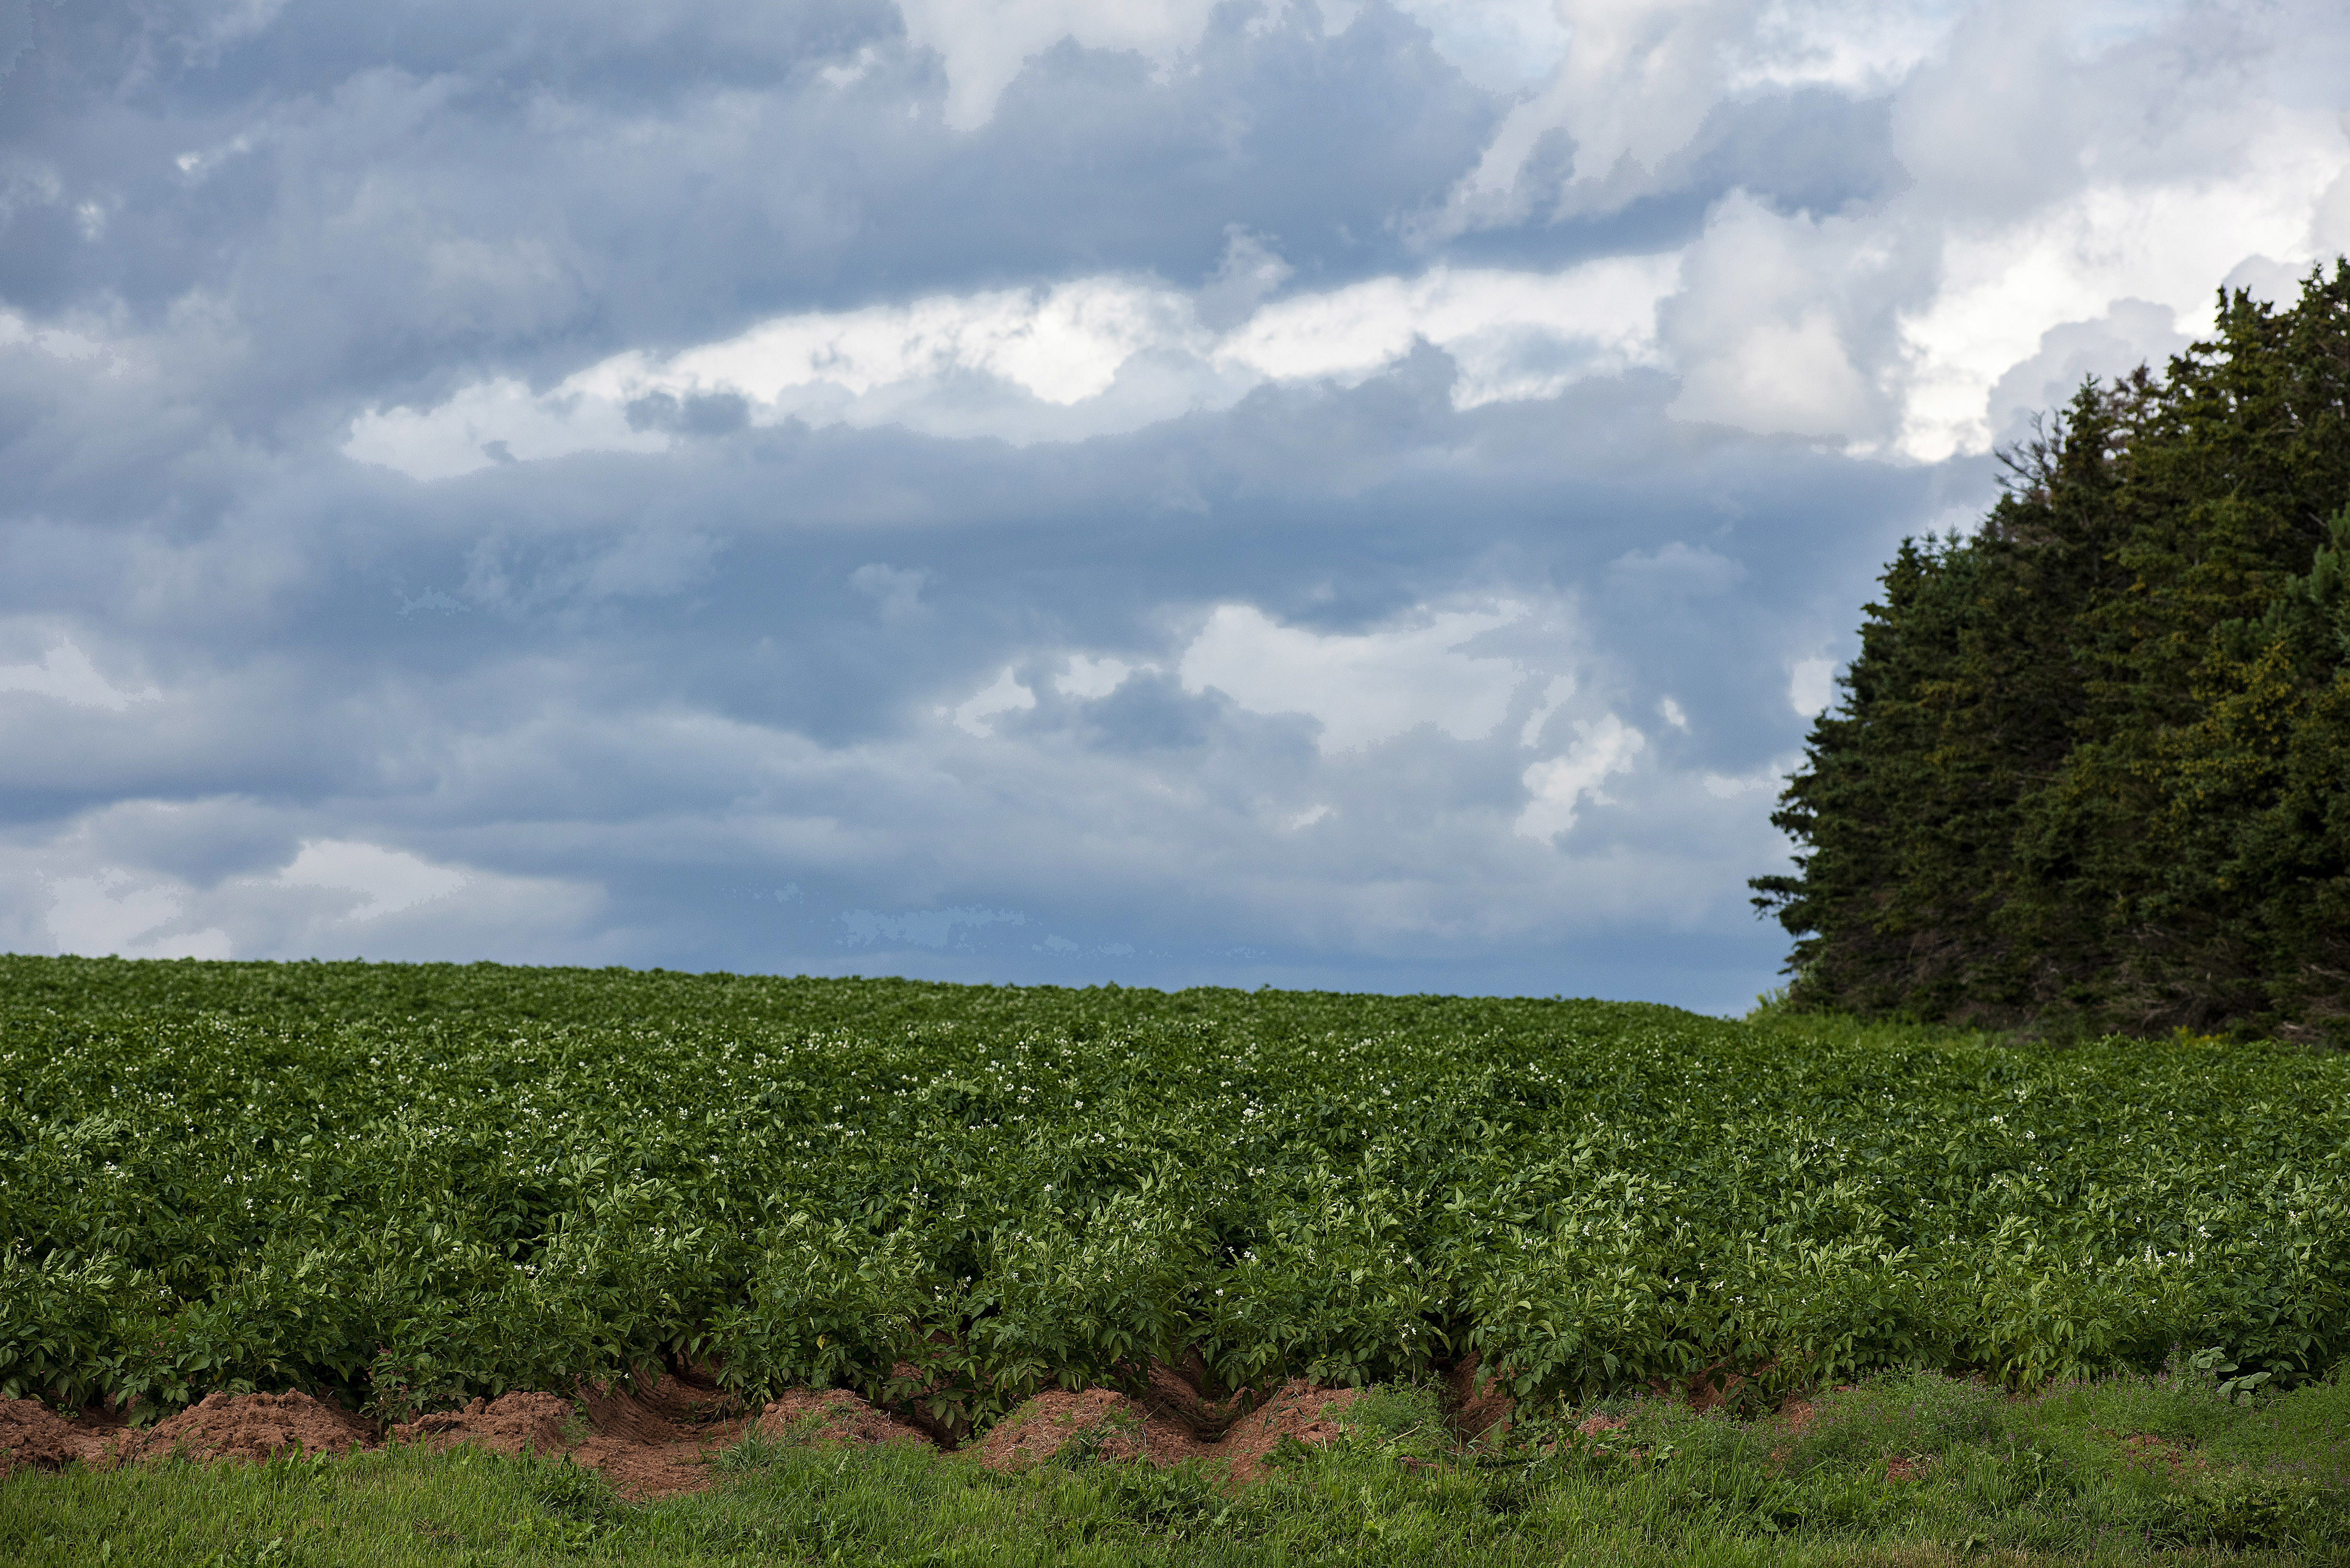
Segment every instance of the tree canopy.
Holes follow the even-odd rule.
[[[2088,384],[2006,460],[2005,493],[1971,535],[1904,542],[1869,606],[1838,702],[1817,721],[1773,820],[1797,841],[1796,874],[1754,878],[1757,899],[1795,935],[1790,1002],[1853,1012],[2063,1031],[2237,1033],[2350,1044],[2350,262],[2310,274],[2297,300],[2283,307],[2222,291],[2215,334],[2153,372]]]

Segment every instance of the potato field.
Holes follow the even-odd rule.
[[[1024,989],[467,966],[224,964],[5,958],[0,971],[0,1393],[168,1412],[213,1390],[311,1389],[390,1417],[516,1388],[560,1389],[690,1355],[753,1397],[799,1384],[844,1386],[958,1437],[1045,1386],[1130,1383],[1153,1361],[1194,1366],[1211,1388],[1398,1380],[1477,1357],[1515,1393],[1586,1395],[1732,1370],[1792,1387],[1902,1366],[1974,1372],[2019,1387],[2212,1349],[2276,1387],[2326,1370],[2350,1347],[2350,1057],[2178,1039],[2043,1046],[1796,1017],[1742,1024],[1641,1004],[1270,992]]]

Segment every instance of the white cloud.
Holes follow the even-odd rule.
[[[2312,215],[2309,235],[2303,248],[2312,255],[2321,257],[2350,254],[2350,169],[2346,169],[2328,184]]]
[[[837,89],[845,89],[864,79],[878,62],[879,57],[874,47],[868,45],[862,47],[850,59],[827,65],[820,68],[818,75],[827,85]]]
[[[1609,711],[1596,721],[1576,721],[1577,740],[1564,755],[1531,764],[1522,775],[1522,782],[1532,797],[1515,820],[1514,830],[1518,836],[1547,842],[1575,826],[1580,803],[1586,798],[1596,805],[1607,803],[1600,786],[1607,776],[1628,770],[1647,744],[1646,737]]]
[[[268,28],[285,6],[286,0],[228,0],[213,9],[205,18],[203,42],[214,47],[261,33]]]
[[[1835,660],[1825,658],[1813,658],[1796,661],[1790,667],[1787,698],[1791,708],[1799,715],[1808,720],[1816,717],[1826,710],[1835,698]]]
[[[111,361],[119,368],[121,362],[120,350],[101,337],[74,328],[54,326],[36,327],[16,312],[0,307],[0,348],[26,347],[55,359],[71,362]],[[5,205],[0,205],[0,215],[5,215]]]
[[[580,382],[583,389],[619,399],[661,389],[680,394],[730,389],[765,403],[776,403],[788,390],[820,385],[860,397],[884,386],[962,370],[992,375],[1048,403],[1066,406],[1107,392],[1125,361],[1147,347],[1182,340],[1192,331],[1188,300],[1170,290],[1116,277],[1094,277],[1039,289],[1013,289],[967,296],[936,296],[909,305],[783,317],[725,342],[685,351],[655,369],[637,355],[608,361]]]
[[[173,160],[177,168],[192,181],[200,182],[214,168],[229,159],[245,154],[253,150],[254,142],[250,135],[240,135],[226,142],[212,148],[183,152]]]
[[[1696,0],[1398,0],[1397,7],[1428,28],[1432,45],[1470,79],[1491,92],[1514,95],[1550,81],[1536,101],[1544,108],[1514,133],[1527,140],[1554,125],[1569,129],[1610,161],[1618,151],[1669,151],[1691,109],[1720,90],[1819,83],[1859,90],[1880,90],[1926,54],[1948,27],[1956,5],[1938,0],[1908,5],[1858,0],[1775,0],[1761,5]],[[900,0],[910,38],[942,56],[950,84],[944,118],[955,130],[974,130],[992,118],[1001,94],[1031,58],[1067,38],[1091,49],[1137,51],[1166,75],[1200,39],[1217,0]],[[1318,0],[1324,28],[1332,36],[1345,32],[1361,13],[1360,0]],[[863,57],[824,72],[836,85],[858,80],[870,62]],[[1284,0],[1270,0],[1264,23],[1286,18]]]
[[[1541,82],[1566,52],[1571,36],[1554,0],[1399,0],[1398,7],[1429,28],[1434,47],[1471,81],[1492,92],[1515,95]],[[1358,8],[1354,0],[1320,0],[1326,26],[1336,33],[1350,25]]]
[[[445,863],[354,838],[305,839],[282,869],[205,882],[139,862],[140,846],[202,838],[224,809],[127,801],[89,813],[46,843],[0,843],[0,937],[26,949],[151,958],[285,958],[348,956],[361,946],[380,958],[545,960],[584,954],[579,929],[602,904],[601,889],[579,882],[517,876]],[[249,806],[229,814],[249,824]]]
[[[1948,32],[1956,6],[1935,0],[1909,5],[1866,0],[1778,0],[1761,5],[1742,0],[1555,0],[1561,47],[1524,57],[1542,63],[1547,79],[1505,116],[1477,165],[1454,192],[1439,232],[1521,221],[1547,195],[1523,184],[1534,154],[1549,136],[1564,136],[1574,155],[1568,183],[1553,198],[1563,210],[1612,211],[1649,192],[1718,105],[1734,96],[1816,84],[1863,94],[1885,91],[1910,71]]]
[[[1727,774],[1709,771],[1701,775],[1702,787],[1708,794],[1718,800],[1729,801],[1756,794],[1775,794],[1784,785],[1786,779],[1804,760],[1798,756],[1776,761],[1757,771],[1742,774]]]
[[[358,841],[320,839],[305,841],[293,861],[272,879],[275,887],[331,889],[358,895],[359,902],[344,918],[366,922],[453,894],[468,884],[467,873],[429,864],[414,855]]]
[[[1006,666],[990,685],[961,704],[937,708],[938,715],[948,718],[958,728],[975,737],[987,738],[993,734],[992,718],[1009,711],[1033,710],[1037,701],[1034,692],[1018,680],[1014,667]]]
[[[215,927],[191,932],[151,934],[181,919],[183,900],[180,892],[170,885],[142,881],[120,867],[109,867],[90,875],[57,877],[46,880],[51,901],[47,922],[60,951],[90,955],[112,954],[130,958],[170,958],[227,959],[233,947],[228,933]]]
[[[2207,323],[2212,283],[2233,269],[2258,270],[2264,287],[2304,267],[2343,193],[2350,147],[2330,115],[2274,109],[2213,169],[2179,177],[2142,148],[2113,161],[2116,175],[1962,223],[1946,195],[1922,187],[1880,209],[1822,216],[1783,213],[1739,192],[1717,202],[1697,241],[1680,252],[1596,260],[1555,274],[1445,265],[1258,302],[1288,269],[1257,237],[1235,230],[1221,271],[1195,296],[1148,278],[1100,275],[1057,284],[776,317],[733,337],[661,358],[629,351],[595,364],[539,394],[510,377],[473,384],[433,409],[379,408],[353,421],[344,451],[424,480],[591,451],[659,452],[691,436],[703,409],[716,422],[895,424],[938,436],[990,436],[1019,443],[1077,440],[1230,405],[1256,385],[1326,379],[1350,386],[1390,369],[1424,341],[1453,358],[1455,407],[1553,398],[1579,380],[1655,365],[1679,373],[1676,417],[1931,460],[1986,448],[2009,421],[1993,390],[2067,324],[2109,323],[2116,356],[2159,351],[2172,340],[2122,307],[2170,311],[2180,334]]]
[[[1068,38],[1094,49],[1129,50],[1143,54],[1163,68],[1197,41],[1218,0],[899,0],[908,35],[917,44],[937,50],[944,61],[950,86],[944,112],[948,124],[960,130],[974,130],[993,117],[998,99],[1030,57]]]
[[[1133,428],[1201,405],[1228,402],[1244,388],[1225,386],[1201,357],[1211,343],[1193,322],[1189,296],[1147,281],[1094,276],[1048,287],[925,296],[909,304],[779,317],[736,337],[659,359],[632,351],[597,363],[540,395],[511,379],[473,385],[432,410],[378,409],[355,419],[345,449],[349,455],[426,480],[463,474],[505,460],[541,460],[586,451],[665,452],[707,400],[739,399],[752,421],[905,425],[939,435],[993,435],[1010,440],[1075,439],[1108,428]],[[1138,371],[1122,399],[1107,397],[1130,362],[1149,349],[1186,356],[1191,375],[1170,386]],[[994,391],[973,399],[971,381]]]
[[[1099,699],[1115,691],[1138,667],[1114,658],[1077,654],[1070,656],[1066,668],[1054,679],[1055,689],[1063,695],[1082,700]]]
[[[2066,404],[2086,377],[2110,378],[2128,367],[2146,362],[2159,371],[2170,356],[2187,348],[2190,337],[2178,327],[2178,313],[2168,306],[2143,300],[2122,299],[2095,319],[2064,323],[2041,334],[2037,353],[2008,369],[1988,392],[1985,417],[1980,427],[1970,424],[1964,439],[1972,443],[1986,430],[1995,439],[2012,441],[2022,435],[2033,416]]]
[[[1379,278],[1322,294],[1294,296],[1265,307],[1216,349],[1219,362],[1241,365],[1270,379],[1329,379],[1354,384],[1398,361],[1421,338],[1451,353],[1461,371],[1453,395],[1456,408],[1553,396],[1575,380],[1655,362],[1657,306],[1676,286],[1677,255],[1607,258],[1552,275],[1438,267],[1412,279]]]
[[[1446,349],[1460,365],[1456,406],[1553,396],[1575,380],[1653,362],[1657,302],[1674,286],[1671,255],[1599,260],[1554,274],[1437,267],[1413,279],[1384,278],[1266,304],[1222,336],[1203,326],[1193,296],[1149,281],[1101,275],[1043,288],[926,296],[910,304],[780,317],[734,337],[659,359],[630,351],[599,362],[538,395],[511,378],[473,385],[432,410],[378,409],[355,419],[344,449],[349,456],[428,480],[586,451],[668,451],[700,402],[737,398],[751,422],[901,424],[933,435],[988,435],[1024,443],[1131,430],[1195,410],[1227,406],[1264,380],[1361,380],[1403,359],[1421,339]],[[1275,257],[1227,251],[1233,275],[1211,282],[1205,295],[1229,304],[1274,275]]]
[[[2223,169],[2185,178],[2102,182],[1991,228],[1950,234],[1941,244],[1939,285],[1929,301],[1900,320],[1902,349],[1913,368],[1901,436],[1902,450],[1924,461],[1987,448],[1993,438],[1991,391],[2010,369],[2034,357],[2051,328],[2106,318],[2123,302],[2147,303],[2173,312],[2178,332],[2191,336],[2208,329],[2216,284],[2249,257],[2261,256],[2299,273],[2316,256],[2309,243],[2322,196],[2350,165],[2350,146],[2334,116],[2277,112]],[[2130,366],[2104,366],[2108,376]]]
[[[109,682],[74,643],[67,639],[51,648],[37,663],[0,665],[0,692],[26,692],[74,705],[121,712],[134,702],[153,701],[161,696],[156,690],[125,691]]]
[[[669,434],[657,429],[631,429],[623,407],[608,399],[586,397],[567,382],[549,396],[536,396],[519,379],[501,378],[463,389],[446,402],[429,411],[400,408],[375,410],[355,419],[343,450],[359,461],[384,465],[422,481],[453,477],[506,462],[545,460],[585,451],[660,452],[671,445]]]
[[[1460,740],[1482,738],[1501,723],[1524,672],[1513,659],[1462,652],[1465,643],[1523,618],[1524,607],[1504,603],[1484,611],[1423,611],[1403,627],[1368,633],[1324,635],[1279,624],[1251,605],[1219,606],[1180,659],[1179,676],[1187,691],[1221,691],[1241,707],[1256,713],[1306,713],[1322,725],[1317,745],[1324,753],[1354,751],[1428,723]]]
[[[1659,699],[1657,711],[1667,724],[1686,733],[1690,732],[1690,723],[1680,704],[1672,697],[1669,695]]]
[[[1894,256],[1856,233],[1853,222],[1782,215],[1741,193],[1719,203],[1683,266],[1688,285],[1662,311],[1661,331],[1681,372],[1681,388],[1670,411],[1680,419],[1728,424],[1754,431],[1822,437],[1870,435],[1887,423],[1890,414],[1882,389],[1854,362],[1847,314],[1866,308],[1873,286]]]
[[[1897,84],[1933,51],[1965,7],[1955,0],[1929,0],[1924,4],[1901,5],[1881,0],[1774,0],[1752,9],[1752,31],[1728,64],[1724,84],[1733,92],[1762,87],[1828,86],[1862,93],[1884,91]]]
[[[1552,677],[1547,684],[1535,709],[1529,714],[1521,730],[1520,743],[1522,748],[1532,749],[1539,745],[1544,732],[1550,720],[1562,705],[1573,697],[1576,690],[1576,680],[1572,673]]]
[[[1575,175],[1583,179],[1605,178],[1621,161],[1649,169],[1688,143],[1721,90],[1728,63],[1724,45],[1753,8],[1736,0],[1652,0],[1648,5],[1612,0],[1558,0],[1558,10],[1570,33],[1569,46],[1544,91],[1517,110],[1503,127],[1474,180],[1486,188],[1513,182],[1537,138],[1555,128],[1573,140]]]
[[[2011,423],[2012,410],[1991,407],[1995,387],[2070,324],[2126,325],[2096,372],[2116,375],[2171,340],[2117,311],[2126,301],[2173,313],[2178,334],[2199,335],[2222,276],[2276,294],[2316,260],[2350,247],[2350,149],[2333,60],[2294,6],[2262,10],[2108,0],[2070,5],[1779,0],[1560,0],[1569,42],[1544,88],[1514,108],[1428,237],[1538,219],[1546,202],[1564,211],[1607,212],[1676,186],[1706,116],[1744,96],[1811,84],[1893,97],[1893,147],[1910,181],[1906,191],[1828,215],[1784,212],[1736,191],[1718,201],[1660,317],[1659,358],[1682,378],[1678,416],[1754,431],[1848,441],[1854,450],[1929,462],[1986,450]],[[1535,150],[1554,131],[1567,137],[1574,165],[1562,188],[1541,190]]]
[[[1226,225],[1226,246],[1216,271],[1198,293],[1195,306],[1201,322],[1218,332],[1249,317],[1261,302],[1294,275],[1295,269],[1261,236],[1238,224]]]

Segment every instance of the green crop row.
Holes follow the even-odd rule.
[[[515,1387],[562,1388],[682,1355],[714,1361],[747,1394],[803,1383],[844,1385],[955,1430],[983,1423],[1040,1387],[1129,1379],[1150,1361],[1199,1357],[1213,1385],[1406,1379],[1473,1352],[1519,1393],[1585,1395],[1732,1366],[1794,1384],[1903,1366],[1976,1371],[2016,1386],[2161,1362],[2175,1347],[2212,1348],[2286,1385],[2350,1351],[2350,1060],[2280,1047],[2112,1039],[2061,1049],[1804,1018],[1735,1023],[1648,1006],[1555,1001],[1035,989],[450,966],[204,964],[5,958],[0,981],[0,1393],[174,1407],[214,1388],[309,1386],[392,1414]]]

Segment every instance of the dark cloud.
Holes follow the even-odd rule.
[[[47,313],[100,303],[153,318],[201,300],[241,329],[200,369],[213,399],[279,419],[296,398],[432,398],[488,365],[546,376],[611,349],[690,344],[772,313],[1114,269],[1191,282],[1215,270],[1234,224],[1255,230],[1308,279],[1351,278],[1397,262],[1399,217],[1441,196],[1490,132],[1496,107],[1432,51],[1424,30],[1377,6],[1334,39],[1301,12],[1268,28],[1249,6],[1222,11],[1182,72],[1160,81],[1139,56],[1064,45],[1035,57],[977,132],[951,130],[939,117],[946,83],[936,56],[909,44],[889,5],[536,8],[494,5],[426,6],[375,26],[346,8],[289,6],[251,34],[225,36],[205,8],[120,9],[50,22],[8,99],[6,201],[0,203],[0,296]]]
[[[888,4],[320,6],[33,4],[0,14],[0,947],[166,952],[483,957],[1035,980],[1594,992],[1731,1007],[1769,981],[1781,944],[1746,909],[1742,879],[1777,861],[1769,799],[1879,563],[1901,535],[1965,521],[1988,495],[1988,463],[1898,457],[1918,316],[1941,285],[1932,181],[1964,164],[1966,84],[1994,24],[1860,86],[1774,78],[1717,91],[1679,146],[1599,200],[1553,126],[1485,206],[1461,196],[1519,101],[1472,84],[1422,19],[1376,3],[1328,33],[1311,6],[1226,5],[1156,54],[1078,37],[1040,47],[972,130],[948,123],[957,57]],[[2174,306],[2117,286],[1974,375],[1994,418],[2167,337]],[[839,395],[788,406],[724,377],[631,372],[788,317]],[[2187,56],[2136,44],[2106,60],[2103,109],[2044,113],[1990,137],[2070,139],[2033,202],[2068,201],[2125,91],[2143,97]],[[1624,275],[1562,292],[1566,268],[1671,251],[1660,308]],[[2192,119],[2198,171],[2245,139]],[[399,472],[403,440],[451,478]]]
[[[1548,849],[1507,835],[1531,754],[1515,743],[1539,677],[1478,747],[1425,732],[1326,759],[1308,716],[1253,713],[1175,673],[1210,607],[1245,602],[1315,638],[1373,637],[1420,602],[1528,598],[1580,629],[1525,631],[1527,669],[1548,658],[1666,741],[1650,710],[1674,693],[1699,730],[1676,765],[1740,774],[1768,764],[1791,739],[1783,656],[1826,607],[1853,603],[1884,543],[1924,503],[1931,474],[1851,465],[1797,446],[1692,431],[1662,417],[1669,384],[1646,375],[1577,389],[1561,400],[1454,412],[1443,364],[1430,361],[1351,390],[1284,389],[1126,436],[1026,449],[875,430],[723,429],[665,455],[586,454],[422,485],[326,456],[292,470],[248,454],[235,526],[163,549],[145,530],[120,534],[67,607],[54,570],[20,576],[98,647],[146,649],[139,672],[170,695],[117,711],[82,709],[9,779],[26,843],[114,800],[188,802],[186,816],[110,820],[90,853],[213,888],[275,874],[294,843],[325,831],[513,877],[589,878],[632,932],[622,950],[639,961],[1050,978],[1069,961],[1028,928],[972,927],[949,946],[889,940],[929,909],[1014,908],[1032,923],[1084,930],[1100,972],[1173,982],[1236,972],[1374,983],[1373,953],[1448,987],[1640,989],[1646,971],[1586,967],[1585,944],[1615,923],[1574,902],[1545,915]],[[1746,929],[1736,877],[1770,857],[1752,813],[1679,895],[1765,969],[1772,939]],[[1035,699],[973,737],[941,719],[1009,669]],[[1101,696],[1066,696],[1053,685],[1076,653],[1137,667]],[[1203,510],[1171,514],[1135,504],[1134,473],[1176,474]],[[726,888],[745,883],[804,888],[802,901],[749,909]],[[1360,925],[1344,911],[1348,888],[1402,907]],[[1640,852],[1684,859],[1682,810]],[[1624,850],[1640,837],[1604,821],[1639,802],[1585,811]],[[1533,898],[1514,918],[1469,913],[1472,902]],[[883,921],[848,939],[834,919],[846,908]],[[1232,942],[1279,957],[1229,970]],[[910,580],[920,616],[883,611]]]

